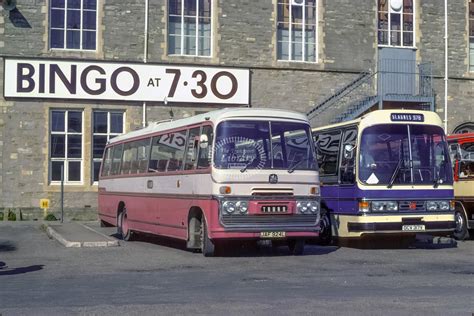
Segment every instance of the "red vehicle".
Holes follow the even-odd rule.
[[[454,235],[455,239],[462,240],[468,238],[470,234],[474,235],[474,204],[474,133],[466,133],[464,134],[456,134],[448,136],[448,141],[450,150],[451,160],[453,164],[454,174],[454,191],[456,202],[455,214],[456,222],[456,229]]]

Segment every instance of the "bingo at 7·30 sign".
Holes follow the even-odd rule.
[[[99,62],[20,59],[5,58],[5,84],[4,91],[5,97],[18,98],[28,98],[106,100],[161,102],[165,100],[172,102],[228,104],[249,104],[249,69],[209,67],[139,64],[130,64]]]

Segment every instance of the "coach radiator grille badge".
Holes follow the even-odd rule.
[[[269,183],[274,184],[278,183],[278,176],[275,174],[270,174],[269,179]]]

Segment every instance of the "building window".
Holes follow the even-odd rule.
[[[96,50],[97,32],[97,0],[51,0],[50,11],[50,48],[56,49]]]
[[[168,0],[168,54],[173,55],[206,56],[211,56],[211,44],[212,40],[211,31],[211,14],[212,0]]]
[[[50,133],[50,182],[56,182],[61,181],[61,169],[64,168],[64,181],[67,183],[80,183],[82,180],[82,168],[83,156],[82,152],[83,144],[83,112],[76,110],[51,110]]]
[[[414,47],[414,18],[415,20],[413,0],[378,0],[378,44],[399,47]]]
[[[98,181],[99,175],[100,165],[105,147],[108,141],[112,138],[123,133],[124,131],[124,112],[102,111],[93,111],[93,128],[92,151],[92,176],[93,182]]]
[[[277,60],[317,62],[317,26],[318,22],[317,13],[317,0],[278,0],[277,41]]]
[[[470,55],[469,62],[470,67],[469,71],[474,72],[474,0],[470,0],[469,3],[469,51]]]

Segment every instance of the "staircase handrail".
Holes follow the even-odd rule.
[[[367,81],[366,79],[371,77],[376,74],[369,71],[365,71],[360,73],[358,77],[343,87],[339,89],[333,94],[324,100],[308,112],[307,113],[308,118],[312,118],[318,112],[325,110],[328,107],[334,102],[340,98],[346,95],[362,84]]]

